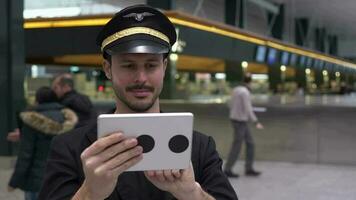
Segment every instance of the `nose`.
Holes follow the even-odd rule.
[[[136,72],[135,77],[135,82],[138,83],[143,83],[147,81],[147,75],[145,71],[146,70],[140,69],[139,68]]]

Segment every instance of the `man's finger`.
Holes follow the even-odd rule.
[[[136,146],[137,144],[137,139],[133,138],[129,139],[125,139],[111,146],[104,150],[99,154],[98,154],[95,156],[99,163],[100,162],[104,162],[109,160],[116,156],[116,155],[126,151]]]
[[[155,178],[162,182],[166,181],[166,179],[163,173],[163,170],[159,170],[155,171]]]
[[[119,142],[124,139],[124,135],[121,133],[114,133],[112,134],[102,138],[100,138],[86,149],[83,152],[81,156],[82,159],[85,159],[89,157],[97,154],[101,152],[108,147],[114,144]]]
[[[154,175],[154,171],[150,170],[149,171],[145,171],[145,174],[150,177],[153,177]]]
[[[172,173],[172,170],[163,170],[163,172],[165,179],[171,182],[173,182],[175,179]]]
[[[178,169],[174,169],[173,168],[172,173],[175,178],[180,178],[181,176],[180,170]]]
[[[105,171],[112,170],[122,165],[129,160],[142,154],[142,150],[143,150],[141,146],[136,146],[136,147],[121,153],[112,158],[100,166],[95,170],[95,173],[102,171]]]
[[[114,176],[119,176],[120,174],[136,164],[142,160],[143,156],[141,153],[140,155],[132,158],[121,165],[111,170],[111,174]]]

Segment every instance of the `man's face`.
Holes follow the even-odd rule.
[[[167,63],[167,59],[163,59],[163,55],[159,54],[119,54],[112,56],[111,65],[106,61],[104,63],[104,70],[108,78],[112,80],[113,88],[118,101],[118,106],[125,106],[135,112],[144,112],[150,109],[158,101],[158,97],[161,92],[163,85],[163,80]]]
[[[57,77],[52,83],[52,87],[51,87],[52,89],[55,93],[58,98],[60,98],[64,95],[64,91],[62,86],[60,85],[59,80]]]

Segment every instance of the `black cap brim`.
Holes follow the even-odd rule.
[[[170,47],[159,42],[154,41],[150,40],[130,40],[132,41],[120,42],[120,44],[116,44],[110,45],[111,47],[106,48],[105,51],[106,52],[110,55],[118,54],[123,53],[141,53],[162,54],[169,53]]]

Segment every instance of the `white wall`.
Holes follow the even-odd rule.
[[[204,0],[201,6],[201,9],[199,9],[196,16],[211,20],[216,21],[223,23],[224,23],[224,16],[225,18],[224,12],[225,14],[224,8],[225,0]],[[176,0],[175,3],[175,9],[179,11],[180,11],[193,15],[197,7],[199,0]]]
[[[339,45],[338,50],[339,56],[346,57],[352,57],[356,58],[356,38],[348,38],[340,40],[339,41]]]

